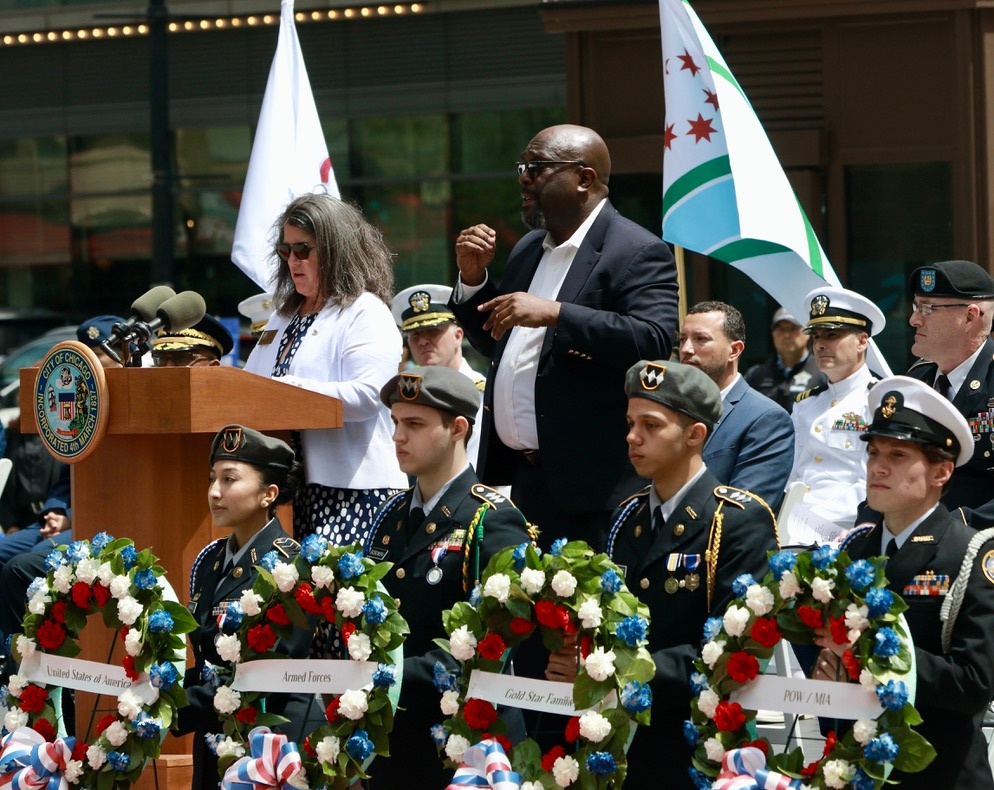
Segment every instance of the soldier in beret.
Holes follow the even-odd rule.
[[[658,787],[660,765],[668,766],[667,787],[696,787],[689,775],[692,751],[682,735],[691,700],[690,678],[701,643],[704,624],[709,616],[722,616],[733,596],[732,583],[740,574],[751,574],[759,580],[767,570],[767,551],[777,549],[775,517],[765,501],[750,492],[720,484],[702,460],[702,451],[708,435],[722,415],[721,395],[716,384],[698,368],[667,361],[641,361],[627,371],[626,381],[629,458],[638,476],[652,480],[652,485],[620,504],[613,514],[607,546],[612,559],[624,570],[627,586],[650,608],[649,650],[656,664],[656,674],[651,684],[653,699],[651,727],[638,727],[628,753],[627,785],[634,787]],[[546,675],[551,680],[573,680],[576,656],[554,655]]]
[[[233,338],[229,330],[216,319],[206,314],[203,319],[193,327],[180,330],[163,330],[152,340],[151,349],[152,364],[156,367],[174,367],[219,366],[221,358],[232,351],[233,345]]]
[[[441,613],[470,596],[490,558],[501,549],[531,540],[524,516],[502,494],[480,483],[466,456],[466,442],[474,425],[481,396],[474,384],[462,374],[447,367],[429,366],[398,374],[381,389],[380,398],[391,411],[397,457],[403,471],[417,478],[414,487],[390,498],[377,514],[365,545],[365,553],[375,560],[394,562],[394,568],[382,580],[390,595],[395,596],[411,630],[404,646],[404,677],[389,758],[377,757],[370,769],[372,790],[410,784],[413,776],[420,787],[444,787],[449,778],[437,756],[429,729],[443,718],[439,709],[440,692],[432,685],[435,662],[453,663],[450,655],[434,645],[434,638],[446,638]]]
[[[258,572],[255,567],[270,559],[291,563],[299,552],[299,544],[285,532],[275,514],[278,505],[291,501],[301,482],[301,467],[288,444],[241,425],[229,425],[217,433],[210,451],[211,472],[208,499],[214,526],[232,531],[229,536],[210,543],[196,558],[191,572],[189,609],[200,626],[190,635],[195,664],[186,671],[184,686],[191,705],[181,709],[176,728],[179,735],[195,731],[193,788],[218,788],[217,759],[206,744],[203,735],[222,731],[212,703],[217,682],[211,666],[225,666],[214,644],[219,633],[233,633],[239,622],[229,614],[229,605],[238,602],[243,592],[251,588]],[[291,741],[301,743],[312,698],[298,694],[279,694],[266,697],[266,710],[291,719],[282,729]],[[279,642],[274,650],[294,658],[307,658],[312,632],[297,628],[291,640]]]
[[[889,779],[899,781],[902,788],[955,788],[979,790],[994,788],[987,746],[980,725],[994,690],[994,572],[994,533],[974,531],[940,504],[941,492],[956,468],[968,463],[973,453],[973,434],[965,419],[949,402],[924,383],[901,375],[881,380],[868,394],[874,420],[861,438],[867,443],[867,503],[881,514],[874,523],[851,532],[842,546],[853,560],[887,555],[886,574],[890,591],[901,595],[908,605],[905,615],[914,644],[917,676],[916,706],[924,721],[916,730],[934,746],[938,756],[924,772],[907,774],[895,771]],[[817,641],[823,647],[813,677],[832,680],[848,677],[839,657],[849,645],[836,645],[827,631]],[[948,621],[942,611],[952,603]]]

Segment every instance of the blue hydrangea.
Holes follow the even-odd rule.
[[[29,585],[26,591],[26,598],[29,599],[32,597],[45,585],[46,581],[45,577],[35,577]],[[8,655],[10,654],[8,649]]]
[[[826,569],[834,563],[838,554],[838,549],[829,544],[825,544],[813,552],[811,556],[812,562],[816,568],[822,570]]]
[[[738,597],[744,597],[749,586],[755,584],[755,580],[751,574],[746,573],[738,576],[732,583],[732,592]]]
[[[567,542],[567,538],[560,538],[555,540],[554,540],[550,549],[550,554],[554,556],[561,556],[564,548]]]
[[[46,571],[54,571],[66,562],[65,552],[57,550],[53,550],[46,557],[44,564]]]
[[[170,633],[174,626],[174,619],[167,611],[160,609],[152,612],[148,617],[148,627],[150,632],[157,633]]]
[[[690,678],[690,686],[694,695],[698,695],[709,687],[707,677],[704,673],[698,672],[693,672]]]
[[[710,617],[705,620],[703,635],[703,640],[706,642],[713,640],[720,632],[720,631],[723,626],[723,619],[720,617]]]
[[[279,556],[275,550],[268,551],[260,559],[258,565],[271,573],[279,560]]]
[[[712,780],[704,774],[704,773],[693,767],[688,767],[688,774],[696,789],[697,790],[711,790],[712,786]]]
[[[482,587],[478,582],[474,587],[470,594],[469,600],[469,604],[474,607],[478,607],[482,600]]]
[[[436,690],[441,694],[449,690],[457,690],[458,686],[459,670],[449,670],[440,661],[436,661],[433,668],[433,684]]]
[[[121,549],[120,554],[125,570],[129,570],[137,563],[138,557],[136,549],[133,545],[126,545]]]
[[[103,550],[105,546],[112,542],[115,538],[106,532],[99,532],[90,540],[91,550],[94,556],[98,554]]]
[[[898,635],[891,627],[884,627],[879,630],[875,636],[874,654],[882,658],[886,658],[896,655],[900,649],[900,640]]]
[[[346,752],[354,759],[359,762],[366,760],[372,754],[374,747],[374,743],[370,740],[366,731],[362,729],[358,729],[354,733],[346,742]]]
[[[396,680],[396,666],[380,663],[377,668],[373,673],[372,680],[374,687],[383,688],[388,688],[395,684]]]
[[[523,542],[518,544],[513,551],[512,556],[516,570],[520,572],[525,566],[527,549],[530,544],[527,542]]]
[[[204,736],[204,741],[211,753],[216,754],[218,745],[223,741],[225,736],[220,733],[206,733]]]
[[[861,592],[872,585],[875,579],[875,570],[871,563],[866,560],[861,559],[854,562],[848,566],[845,572],[846,576],[855,591]]]
[[[129,757],[127,754],[115,751],[107,752],[107,761],[113,770],[118,771],[125,771],[128,769],[130,762]]]
[[[134,721],[133,725],[135,732],[140,739],[147,740],[158,739],[161,732],[161,721],[148,715],[146,712],[142,711]]]
[[[865,596],[865,601],[868,608],[868,614],[870,618],[878,618],[888,613],[894,601],[893,593],[887,587],[879,587],[868,590]]]
[[[244,619],[244,613],[239,600],[229,602],[219,625],[221,631],[226,634],[233,634],[237,631]]]
[[[207,660],[201,670],[201,680],[209,687],[216,690],[223,684],[222,680],[215,666]]]
[[[328,549],[329,543],[327,539],[316,533],[313,533],[304,538],[301,544],[300,554],[307,562],[312,564],[317,562]]]
[[[683,723],[683,733],[686,743],[692,748],[696,747],[699,740],[699,734],[697,726],[691,720],[685,720]]]
[[[902,709],[908,701],[908,693],[907,688],[903,681],[895,680],[890,680],[887,683],[876,686],[876,691],[878,698],[883,706],[891,710],[897,711]]]
[[[431,738],[437,747],[443,747],[447,741],[449,736],[449,731],[443,724],[435,724],[430,729]]]
[[[74,541],[69,544],[66,553],[69,562],[76,563],[89,556],[90,548],[89,544],[85,541]]]
[[[616,593],[620,591],[623,585],[623,579],[613,568],[609,568],[600,576],[600,584],[602,589],[609,593]]]
[[[850,781],[850,787],[854,790],[874,790],[876,786],[875,780],[867,774],[860,768],[857,769],[853,777]]]
[[[387,608],[380,596],[374,595],[366,601],[363,607],[363,613],[368,623],[375,625],[383,623],[386,619],[388,615]]]
[[[365,565],[363,559],[363,555],[358,552],[343,555],[339,560],[338,565],[339,574],[342,579],[351,579],[361,576],[365,571]]]
[[[178,680],[178,672],[176,668],[172,663],[165,662],[160,664],[156,663],[152,664],[149,670],[150,681],[153,686],[161,690],[167,690],[173,686]]]
[[[156,586],[157,582],[154,572],[150,569],[143,569],[135,573],[133,580],[134,584],[138,589],[147,590],[153,589]]]
[[[616,772],[617,766],[614,757],[610,752],[600,751],[589,755],[586,762],[586,767],[591,774],[602,776],[607,776]]]
[[[889,762],[893,762],[899,753],[899,747],[891,735],[885,732],[877,737],[871,739],[864,747],[864,756],[869,760],[880,763]]]
[[[638,646],[646,637],[647,631],[647,622],[642,618],[638,616],[628,616],[617,626],[616,635],[628,646],[633,648]]]
[[[779,581],[785,572],[792,570],[796,564],[796,556],[792,551],[784,550],[776,553],[771,556],[769,562],[769,566],[776,580]]]
[[[628,681],[622,689],[621,700],[622,706],[633,715],[640,713],[650,708],[652,703],[652,693],[650,687],[637,681]]]

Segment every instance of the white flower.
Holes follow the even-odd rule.
[[[735,605],[730,605],[723,616],[723,626],[725,631],[731,636],[738,637],[743,634],[751,616],[749,609]]]
[[[316,587],[321,589],[329,587],[334,581],[335,577],[333,569],[323,565],[316,565],[311,568],[311,577]]]
[[[520,785],[520,790],[544,790],[543,786],[538,782],[525,782]]]
[[[343,693],[339,699],[339,706],[338,710],[342,715],[351,720],[358,720],[362,718],[368,709],[368,701],[366,693],[362,689],[354,690],[350,689]]]
[[[215,646],[219,655],[225,662],[236,663],[240,660],[240,642],[238,636],[233,634],[219,634],[215,639]]]
[[[856,741],[862,745],[866,745],[872,738],[876,737],[878,731],[877,722],[872,719],[858,719],[853,726],[853,734]]]
[[[602,624],[603,616],[603,612],[596,599],[597,598],[587,597],[578,609],[578,615],[581,621],[582,627],[586,629],[596,629]]]
[[[452,633],[450,639],[450,646],[453,657],[460,661],[467,661],[474,658],[477,644],[477,638],[469,631],[468,626],[462,625]]]
[[[132,628],[128,632],[125,639],[125,648],[128,655],[135,657],[139,655],[143,647],[143,643],[141,639],[141,634],[139,630]]]
[[[77,784],[83,772],[83,765],[81,760],[69,760],[64,771],[64,776],[69,783],[73,784]]]
[[[123,722],[115,721],[104,730],[103,735],[112,746],[120,746],[128,739],[128,731]]]
[[[337,609],[344,617],[349,618],[357,617],[361,614],[365,601],[364,593],[360,590],[347,587],[341,587],[338,592],[335,604]]]
[[[332,764],[336,761],[340,751],[340,741],[338,737],[334,736],[327,736],[316,745],[315,752],[320,763]]]
[[[781,598],[788,601],[801,591],[801,587],[796,576],[793,571],[788,570],[782,574],[779,584],[779,590]]]
[[[811,587],[813,597],[821,603],[826,604],[833,599],[832,589],[835,587],[835,581],[831,579],[824,579],[817,576],[812,580]]]
[[[349,657],[354,661],[364,661],[373,654],[373,647],[369,640],[369,636],[356,630],[349,638]]]
[[[4,727],[11,732],[19,728],[27,725],[29,717],[27,713],[14,706],[4,715]]]
[[[458,691],[452,690],[447,690],[442,695],[440,706],[443,715],[448,716],[453,716],[459,711],[459,695]]]
[[[878,682],[871,671],[867,668],[863,668],[859,677],[859,682],[863,689],[875,693]]]
[[[544,571],[530,568],[524,568],[520,576],[522,589],[529,595],[536,595],[544,588],[546,576]]]
[[[296,790],[310,790],[310,787],[307,781],[306,772],[302,767],[298,768],[286,781],[285,783]]]
[[[774,603],[774,597],[772,591],[765,587],[758,584],[754,584],[747,587],[746,598],[746,605],[758,616],[763,616],[772,610]]]
[[[465,737],[455,734],[451,734],[448,739],[445,746],[445,752],[448,758],[456,763],[460,762],[466,750],[470,747],[470,743]]]
[[[103,562],[98,566],[96,574],[100,581],[103,585],[109,587],[116,574],[114,572],[110,562]]]
[[[72,585],[74,578],[72,567],[69,565],[61,565],[53,572],[53,584],[58,591],[64,594],[68,593]]]
[[[127,575],[115,575],[109,586],[111,594],[115,599],[120,599],[127,595],[131,586],[131,581]]]
[[[588,674],[593,680],[600,682],[605,680],[616,672],[614,663],[616,656],[613,651],[605,651],[603,647],[597,647],[587,656],[585,667]]]
[[[142,614],[144,610],[142,604],[130,595],[126,595],[118,600],[117,609],[118,617],[123,625],[132,625]]]
[[[264,600],[261,596],[249,589],[242,592],[239,602],[244,616],[252,617],[258,615],[261,610],[261,605]]]
[[[87,750],[86,755],[88,763],[93,770],[98,770],[106,763],[106,753],[101,747],[96,744],[92,744]]]
[[[713,719],[717,706],[721,700],[715,691],[709,688],[701,692],[698,698],[698,710],[710,719]]]
[[[712,641],[705,644],[702,649],[702,659],[709,668],[713,669],[717,661],[724,652],[725,641]]]
[[[855,767],[844,760],[830,760],[823,764],[823,773],[826,785],[831,788],[845,788],[855,774]]]
[[[713,737],[711,737],[705,741],[704,746],[708,759],[720,763],[725,753],[725,750],[720,741]]]
[[[134,693],[130,689],[126,689],[118,698],[117,706],[118,712],[124,719],[131,720],[135,719],[143,709],[143,700]]]
[[[36,650],[36,643],[30,638],[22,634],[19,634],[16,640],[16,648],[22,660],[32,656]]]
[[[214,706],[217,711],[223,714],[232,714],[240,708],[241,704],[241,700],[240,693],[232,689],[228,686],[221,686],[216,690],[214,698]]]
[[[42,615],[46,612],[47,606],[51,601],[51,597],[49,596],[47,586],[43,586],[37,590],[28,602],[28,609],[31,614]]]
[[[500,573],[490,576],[487,580],[483,589],[483,596],[496,599],[500,603],[505,603],[508,599],[510,591],[510,578],[505,574]]]
[[[855,643],[859,638],[865,628],[869,625],[868,614],[868,608],[866,605],[857,607],[855,603],[850,603],[845,614],[845,622],[849,631],[847,635],[850,643]]]
[[[587,711],[580,717],[579,724],[579,731],[581,736],[590,741],[596,743],[601,741],[609,735],[612,729],[610,721],[602,715],[593,711]]]
[[[16,698],[20,697],[23,690],[28,684],[29,682],[26,677],[16,674],[10,676],[8,683],[8,691],[10,695]]]
[[[568,598],[574,594],[577,584],[576,578],[566,570],[560,570],[554,576],[552,580],[551,585],[555,593],[561,597]]]
[[[244,747],[239,743],[230,737],[227,737],[216,746],[216,754],[219,759],[228,756],[241,757],[245,755]]]
[[[88,584],[92,584],[98,573],[100,565],[99,561],[88,557],[79,561],[76,566],[76,575],[77,579]]]
[[[565,787],[577,780],[579,773],[579,763],[569,755],[557,758],[553,765],[553,776],[557,784],[561,787]]]
[[[278,562],[272,570],[272,576],[279,590],[284,593],[289,592],[294,589],[299,579],[299,574],[295,565],[281,562]]]

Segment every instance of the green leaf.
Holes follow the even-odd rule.
[[[923,770],[936,758],[936,752],[933,746],[920,734],[908,728],[904,731],[898,731],[900,735],[900,750],[894,764],[897,769],[906,772],[918,772]],[[897,736],[893,731],[891,735]]]
[[[173,634],[181,634],[192,633],[198,626],[196,621],[186,607],[176,602],[163,600],[162,607],[172,617],[174,624],[172,631]]]

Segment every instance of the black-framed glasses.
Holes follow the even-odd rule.
[[[544,168],[552,165],[567,164],[575,164],[584,165],[583,160],[533,160],[525,162],[521,161],[516,162],[517,173],[519,177],[527,174],[533,178]]]
[[[944,304],[922,303],[912,302],[912,312],[921,314],[923,316],[928,316],[936,309],[960,307],[967,307],[971,306],[970,303],[956,303]]]
[[[288,260],[292,251],[299,260],[307,260],[312,250],[316,248],[314,245],[309,245],[303,242],[290,243],[281,243],[276,245],[276,251],[279,257],[284,260]]]

